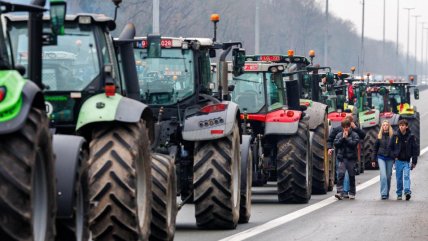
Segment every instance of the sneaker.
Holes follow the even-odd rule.
[[[343,195],[339,193],[335,194],[335,196],[338,200],[342,200],[343,199]]]
[[[408,192],[407,194],[405,194],[407,202],[409,199],[410,201],[411,196],[410,192],[409,194]]]
[[[402,196],[400,194],[398,197],[397,195],[397,200],[402,200]]]
[[[385,195],[384,195],[380,197],[382,198],[380,199],[385,200],[389,198]]]
[[[344,197],[342,198],[349,198],[349,197],[348,193],[344,193],[342,196]]]
[[[355,199],[355,195],[351,194],[349,194],[349,198],[350,200],[354,200]]]

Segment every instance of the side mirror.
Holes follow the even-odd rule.
[[[66,2],[61,0],[53,1],[51,0],[50,5],[50,17],[52,32],[54,36],[60,35],[64,35],[64,29],[66,10],[66,6],[67,6]]]
[[[209,57],[211,58],[215,58],[216,56],[216,50],[214,49],[209,49]]]
[[[245,65],[245,50],[242,48],[236,48],[232,50],[233,64],[233,70],[232,72],[234,76],[238,76],[242,74],[243,72],[243,68]]]
[[[414,97],[417,101],[419,98],[419,90],[420,89],[416,88],[414,90]]]
[[[326,83],[330,85],[334,84],[334,74],[330,72],[327,72],[326,75]]]
[[[149,35],[147,36],[148,48],[148,55],[147,53],[148,58],[160,58],[161,56],[161,36],[159,35]]]

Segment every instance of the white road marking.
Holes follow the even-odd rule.
[[[335,197],[329,197],[319,202],[286,215],[280,217],[263,224],[241,232],[225,238],[219,241],[239,241],[247,239],[255,236],[259,234],[272,229],[301,217],[338,201]],[[379,175],[361,184],[356,187],[356,191],[360,191],[378,182],[379,182]],[[428,151],[428,147],[425,147],[420,153],[420,157]]]

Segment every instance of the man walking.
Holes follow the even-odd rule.
[[[414,136],[408,127],[408,123],[406,119],[403,119],[398,122],[399,128],[390,140],[390,144],[391,154],[395,161],[396,173],[397,188],[396,192],[397,196],[397,200],[402,200],[403,188],[403,178],[404,180],[404,193],[406,200],[410,200],[411,196],[410,181],[410,171],[416,166],[419,153],[419,147]]]
[[[349,199],[355,199],[356,190],[355,179],[355,171],[354,167],[357,159],[357,146],[359,142],[359,137],[357,133],[351,129],[351,123],[348,118],[341,122],[342,131],[336,135],[334,142],[337,152],[337,157],[339,162],[338,169],[339,172],[337,186],[337,193],[335,197],[342,201],[344,195],[343,192],[343,184],[346,171],[347,171],[349,175],[350,182]]]

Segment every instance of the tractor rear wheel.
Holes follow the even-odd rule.
[[[193,181],[194,185],[194,198],[196,222],[199,227],[211,229],[232,229],[236,227],[239,218],[240,200],[240,152],[239,129],[237,124],[235,123],[232,134],[226,137],[216,140],[195,142],[194,173]]]
[[[328,124],[327,120],[327,116],[325,113],[324,122],[315,128],[311,142],[312,158],[313,165],[312,188],[312,194],[323,194],[327,193],[328,189],[329,181],[329,169],[327,153]]]
[[[45,112],[38,109],[32,108],[29,113],[22,128],[18,131],[0,136],[0,205],[1,209],[0,228],[0,240],[38,240],[42,241],[53,240],[55,232],[56,196],[54,165],[54,156],[52,146],[52,138],[49,131],[48,119]]]
[[[176,199],[177,193],[175,173],[175,164],[172,159],[168,156],[156,153],[152,153],[152,165],[151,169],[152,177],[152,194],[153,198],[152,209],[151,231],[150,240],[153,241],[169,241],[174,239],[177,210],[177,204]]]
[[[251,142],[250,143],[251,137],[247,135],[243,135],[242,139],[241,150],[241,189],[240,206],[239,223],[248,223],[251,215],[251,204],[252,192],[251,188],[252,184],[253,155],[252,151]]]
[[[291,136],[286,136],[280,139],[277,144],[277,175],[278,197],[280,203],[306,203],[311,199],[312,177],[312,162],[310,153],[309,134],[308,124],[300,122],[297,133]]]
[[[92,139],[90,143],[90,153],[88,174],[89,180],[89,195],[90,199],[89,224],[93,240],[148,240],[150,233],[152,199],[151,188],[151,159],[148,132],[143,120],[137,123],[110,123],[94,129]]]
[[[379,130],[379,126],[377,125],[372,127],[371,127],[364,130],[366,134],[363,144],[363,148],[364,162],[365,168],[369,169],[373,169],[374,168],[370,165],[373,160],[372,154],[373,156],[374,148],[375,144]]]

